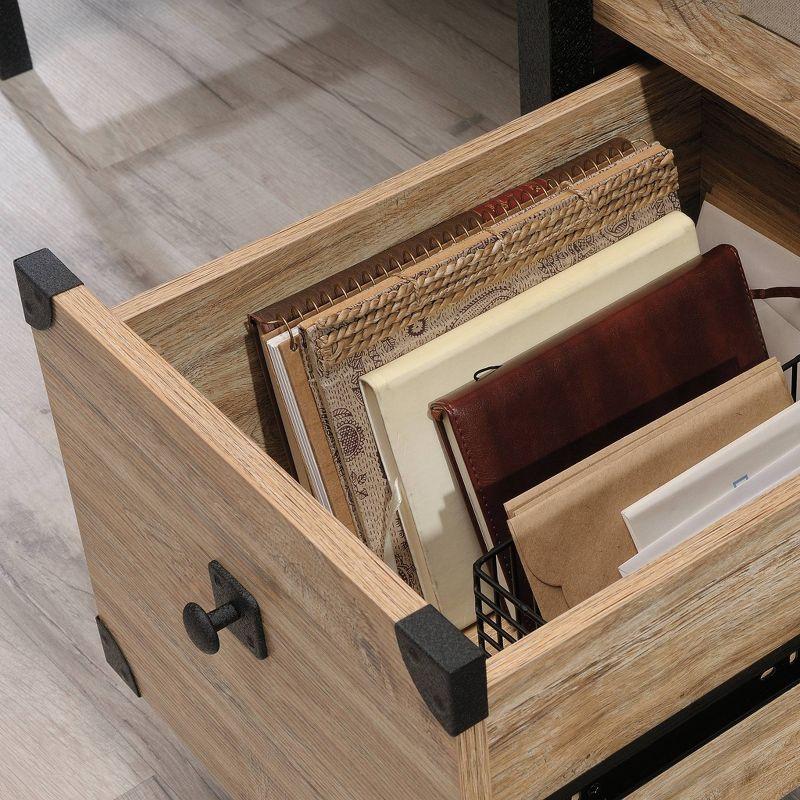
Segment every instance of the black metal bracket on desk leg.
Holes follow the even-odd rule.
[[[0,0],[0,80],[6,80],[33,68],[31,57],[18,0]]]
[[[449,735],[454,738],[488,717],[488,694],[486,664],[486,654],[432,606],[427,605],[399,621],[395,625],[396,637],[403,661],[414,684],[430,711]]]
[[[594,29],[592,0],[517,0],[521,111],[524,114],[587,85],[594,80]]]

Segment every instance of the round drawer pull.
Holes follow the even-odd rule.
[[[217,606],[214,610],[207,612],[198,603],[190,602],[183,608],[183,624],[190,641],[203,653],[214,654],[220,650],[219,631],[228,628],[230,633],[258,660],[267,658],[268,652],[265,634],[258,602],[218,561],[213,561],[208,565],[214,599]]]
[[[227,603],[207,613],[198,603],[191,602],[186,605],[183,612],[183,620],[186,631],[193,644],[204,653],[213,654],[219,652],[220,644],[218,632],[239,619],[241,615],[233,603]]]

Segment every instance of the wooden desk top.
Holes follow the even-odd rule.
[[[598,22],[773,128],[796,143],[800,143],[800,47],[738,15],[736,0],[594,0],[595,17]]]

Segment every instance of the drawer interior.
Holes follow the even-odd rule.
[[[246,324],[248,314],[302,290],[472,207],[475,202],[491,197],[525,179],[539,175],[615,137],[661,141],[675,150],[680,172],[682,199],[687,209],[696,209],[700,195],[701,90],[668,68],[634,66],[395,177],[344,202],[119,305],[114,311],[228,416],[238,426],[276,457],[283,451],[273,422],[264,412],[263,382],[255,346]]]
[[[279,461],[284,448],[268,407],[255,345],[247,326],[248,314],[352,265],[615,136],[659,141],[676,152],[684,210],[695,215],[709,189],[720,207],[800,254],[800,208],[795,190],[800,176],[799,147],[670,69],[657,65],[635,65],[315,216],[118,306],[114,313],[166,359],[247,435]],[[666,718],[800,632],[787,598],[795,594],[800,483],[796,480],[747,507],[735,520],[726,520],[630,580],[615,585],[497,655],[488,663],[490,714],[487,725],[493,800],[549,795],[659,721]],[[767,576],[768,582],[753,582],[754,574]],[[667,656],[675,667],[664,673]]]

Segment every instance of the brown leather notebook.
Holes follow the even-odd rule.
[[[510,537],[503,503],[623,437],[765,360],[768,356],[738,254],[732,246],[720,245],[656,287],[579,330],[511,361],[477,381],[431,404],[430,408],[455,475],[462,488],[482,544],[489,539],[496,544]],[[530,600],[530,590],[521,569],[507,576],[523,588],[521,600]]]

